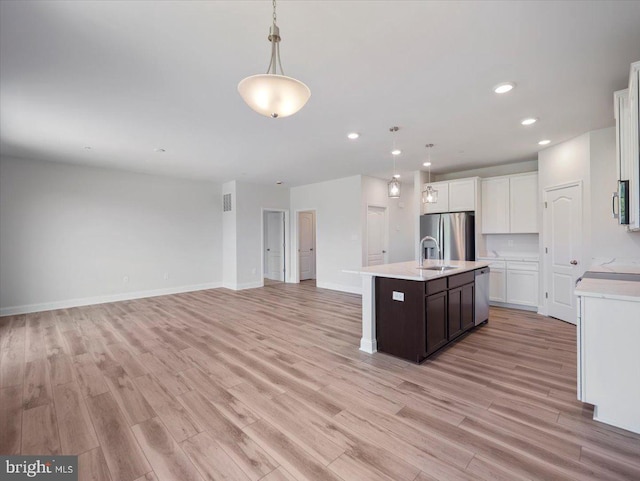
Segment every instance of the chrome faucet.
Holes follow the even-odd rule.
[[[436,239],[430,236],[426,236],[420,240],[419,247],[419,267],[422,267],[424,263],[425,258],[424,257],[424,245],[425,241],[432,241],[435,245],[438,251],[438,259],[440,259],[441,255],[441,250],[439,245]],[[428,255],[426,259],[429,259]]]

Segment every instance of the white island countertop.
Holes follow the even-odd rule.
[[[418,269],[418,261],[411,261],[391,264],[387,264],[361,268],[358,270],[345,270],[346,273],[351,273],[360,274],[364,276],[394,278],[399,279],[419,281],[426,281],[470,271],[488,266],[490,262],[484,261],[455,261],[425,260],[423,266],[424,267],[452,266],[456,268],[442,271],[438,270]]]
[[[606,279],[590,278],[586,277],[581,279],[578,283],[575,290],[575,294],[579,296],[632,301],[640,302],[640,281]],[[599,273],[640,274],[640,261],[614,262],[616,259],[605,262],[597,262],[590,267],[587,271]]]

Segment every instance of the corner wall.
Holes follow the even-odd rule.
[[[361,175],[324,182],[290,188],[291,246],[291,264],[294,277],[298,270],[297,249],[297,211],[316,210],[316,283],[318,287],[356,293],[361,291],[360,275],[343,273],[344,269],[358,270],[362,263],[361,198]]]
[[[90,304],[216,287],[222,282],[222,230],[220,184],[184,180],[69,164],[9,158],[1,158],[0,163],[0,315]]]

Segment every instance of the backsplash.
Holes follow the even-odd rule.
[[[503,256],[508,255],[521,254],[533,256],[538,256],[539,250],[539,238],[538,234],[489,234],[484,236],[485,238],[486,256]]]

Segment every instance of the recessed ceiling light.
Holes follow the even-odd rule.
[[[403,152],[399,149],[395,149],[391,151],[391,154],[395,156],[399,155]]]
[[[424,167],[428,167],[431,166],[431,162],[424,162],[423,165]]]
[[[347,136],[349,139],[354,140],[359,138],[359,133],[355,132],[351,132],[353,133],[349,133]]]
[[[87,150],[91,150],[91,147],[89,146],[85,146],[84,149]]]
[[[153,151],[160,153],[162,153],[166,152],[166,150],[162,148],[157,148]]]
[[[546,139],[544,140],[542,140],[537,143],[540,145],[546,145],[550,143],[551,141]]]
[[[502,82],[504,83],[497,84],[493,89],[495,93],[501,94],[506,93],[512,90],[517,85],[513,82]]]
[[[283,184],[283,181],[280,180],[275,182],[277,183],[275,184],[279,185]]]
[[[521,123],[522,125],[527,126],[531,125],[537,122],[538,119],[536,118],[526,118],[521,121]]]
[[[395,174],[392,176],[396,179],[399,179],[400,178],[400,174]]]

